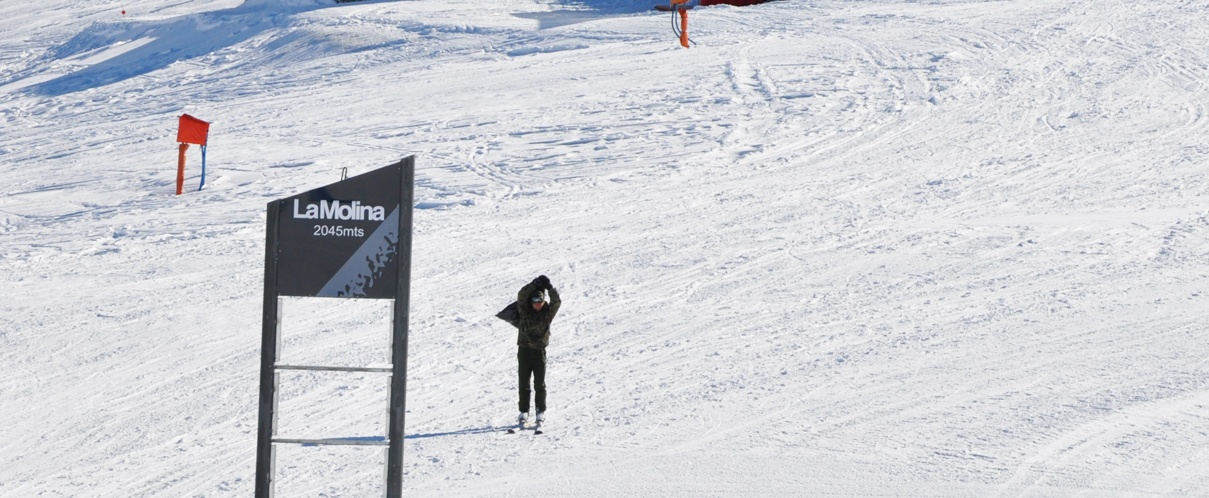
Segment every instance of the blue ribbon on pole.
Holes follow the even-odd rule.
[[[201,144],[200,149],[201,149],[202,161],[201,179],[198,191],[201,191],[204,186],[205,181],[206,161],[206,146]]]

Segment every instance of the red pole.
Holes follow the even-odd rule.
[[[681,45],[685,48],[689,48],[688,21],[686,8],[678,10],[681,20],[681,32],[680,41]]]
[[[186,156],[186,151],[189,146],[187,143],[180,143],[179,147],[178,162],[178,170],[176,195],[181,195],[183,191]]]

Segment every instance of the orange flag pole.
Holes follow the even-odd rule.
[[[190,145],[186,143],[179,143],[178,168],[178,172],[176,186],[176,195],[181,195],[183,191],[183,187],[185,179],[184,177],[186,158],[186,151]]]
[[[187,114],[182,114],[179,119],[179,127],[177,137],[179,144],[177,187],[177,195],[181,195],[183,191],[186,151],[190,144],[196,144],[202,147],[202,173],[199,191],[205,182],[205,155],[208,136],[209,123],[196,118]]]
[[[685,48],[689,48],[688,22],[687,13],[687,8],[678,10],[681,22],[680,44]]]
[[[691,41],[688,34],[688,18],[687,11],[696,5],[691,0],[669,0],[669,5],[665,6],[660,5],[656,6],[656,10],[673,11],[672,27],[674,34],[678,35],[680,43],[684,48],[689,48]],[[677,31],[676,18],[678,14],[680,22]]]

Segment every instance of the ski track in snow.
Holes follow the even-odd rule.
[[[254,482],[265,204],[276,199],[418,155],[404,487],[411,496],[1207,496],[1209,349],[1204,339],[1209,230],[1207,111],[1209,58],[1204,1],[1139,5],[1122,1],[783,1],[745,8],[709,7],[691,12],[692,50],[677,48],[666,15],[635,1],[373,2],[331,5],[319,0],[55,1],[0,6],[0,402],[0,496],[249,496]],[[389,305],[380,302],[285,299],[281,364],[388,365]],[[282,373],[280,436],[382,439],[386,432],[386,379],[380,374]],[[565,299],[549,351],[551,420],[544,436],[501,434],[514,417],[515,331],[491,315],[540,272],[549,275]],[[280,446],[277,496],[374,496],[381,493],[384,457],[380,449]],[[184,111],[213,122],[206,189],[197,192],[199,155],[191,149],[185,196],[174,196],[175,118]]]

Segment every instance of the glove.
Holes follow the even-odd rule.
[[[543,290],[547,290],[551,288],[551,284],[549,280],[545,275],[541,275],[533,281],[538,284],[539,288]]]

